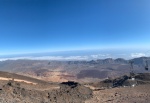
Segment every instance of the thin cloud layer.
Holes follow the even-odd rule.
[[[4,57],[6,58],[2,57],[1,56],[0,61],[13,60],[25,59],[30,60],[59,60],[63,61],[76,60],[95,60],[99,59],[114,58],[112,59],[121,58],[128,59],[140,57],[147,56],[149,56],[144,53],[132,53],[130,54],[113,54],[115,55],[109,54],[100,54],[86,55],[70,56],[28,56],[12,57]]]
[[[144,53],[131,53],[131,57],[134,58],[146,56],[146,54]]]
[[[95,55],[91,55],[91,58],[96,59],[100,58],[101,59],[107,58],[111,58],[111,55],[109,54],[99,54]]]
[[[83,56],[40,56],[34,57],[30,56],[24,57],[19,57],[5,58],[0,58],[0,61],[11,60],[27,59],[32,60],[86,60],[99,59],[110,58],[110,55],[108,54],[99,54],[95,55]]]

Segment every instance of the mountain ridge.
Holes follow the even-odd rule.
[[[139,73],[149,72],[149,70],[147,71],[145,71],[146,59],[148,63],[149,66],[150,64],[150,57],[141,57],[139,58],[135,58],[128,60],[121,58],[114,59],[110,58],[85,61],[86,60],[80,61],[69,61],[43,60],[11,60],[1,61],[0,64],[0,70],[19,74],[36,78],[40,79],[45,80],[51,81],[56,80],[56,82],[72,80],[80,80],[78,81],[88,78],[96,79],[93,78],[102,79],[109,77],[120,76],[124,74],[128,74],[130,73],[130,69],[131,67],[129,62],[132,61],[134,62],[133,66],[134,68],[134,72]],[[91,75],[90,73],[91,71]]]

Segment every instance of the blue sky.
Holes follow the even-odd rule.
[[[150,2],[149,0],[0,0],[0,54],[3,55],[14,54],[44,52],[58,51],[79,50],[101,50],[108,49],[112,50],[116,49],[124,49],[128,50],[133,49],[136,53],[136,49],[146,51],[150,49]]]

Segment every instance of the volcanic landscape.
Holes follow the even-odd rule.
[[[109,59],[103,59],[87,61],[60,61],[38,60],[8,60],[0,62],[0,103],[149,103],[150,99],[150,74],[149,70],[145,70],[145,61],[150,59],[147,57],[136,58],[132,59],[133,63],[134,61],[133,67],[134,75],[131,76],[130,71],[131,67],[129,63],[130,60],[125,60],[121,58],[115,59],[107,58]],[[148,61],[148,66],[150,62]]]

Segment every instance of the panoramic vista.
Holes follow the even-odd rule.
[[[150,99],[150,5],[150,1],[146,0],[126,0],[122,1],[118,0],[1,0],[0,3],[0,76],[0,103],[149,103]]]

